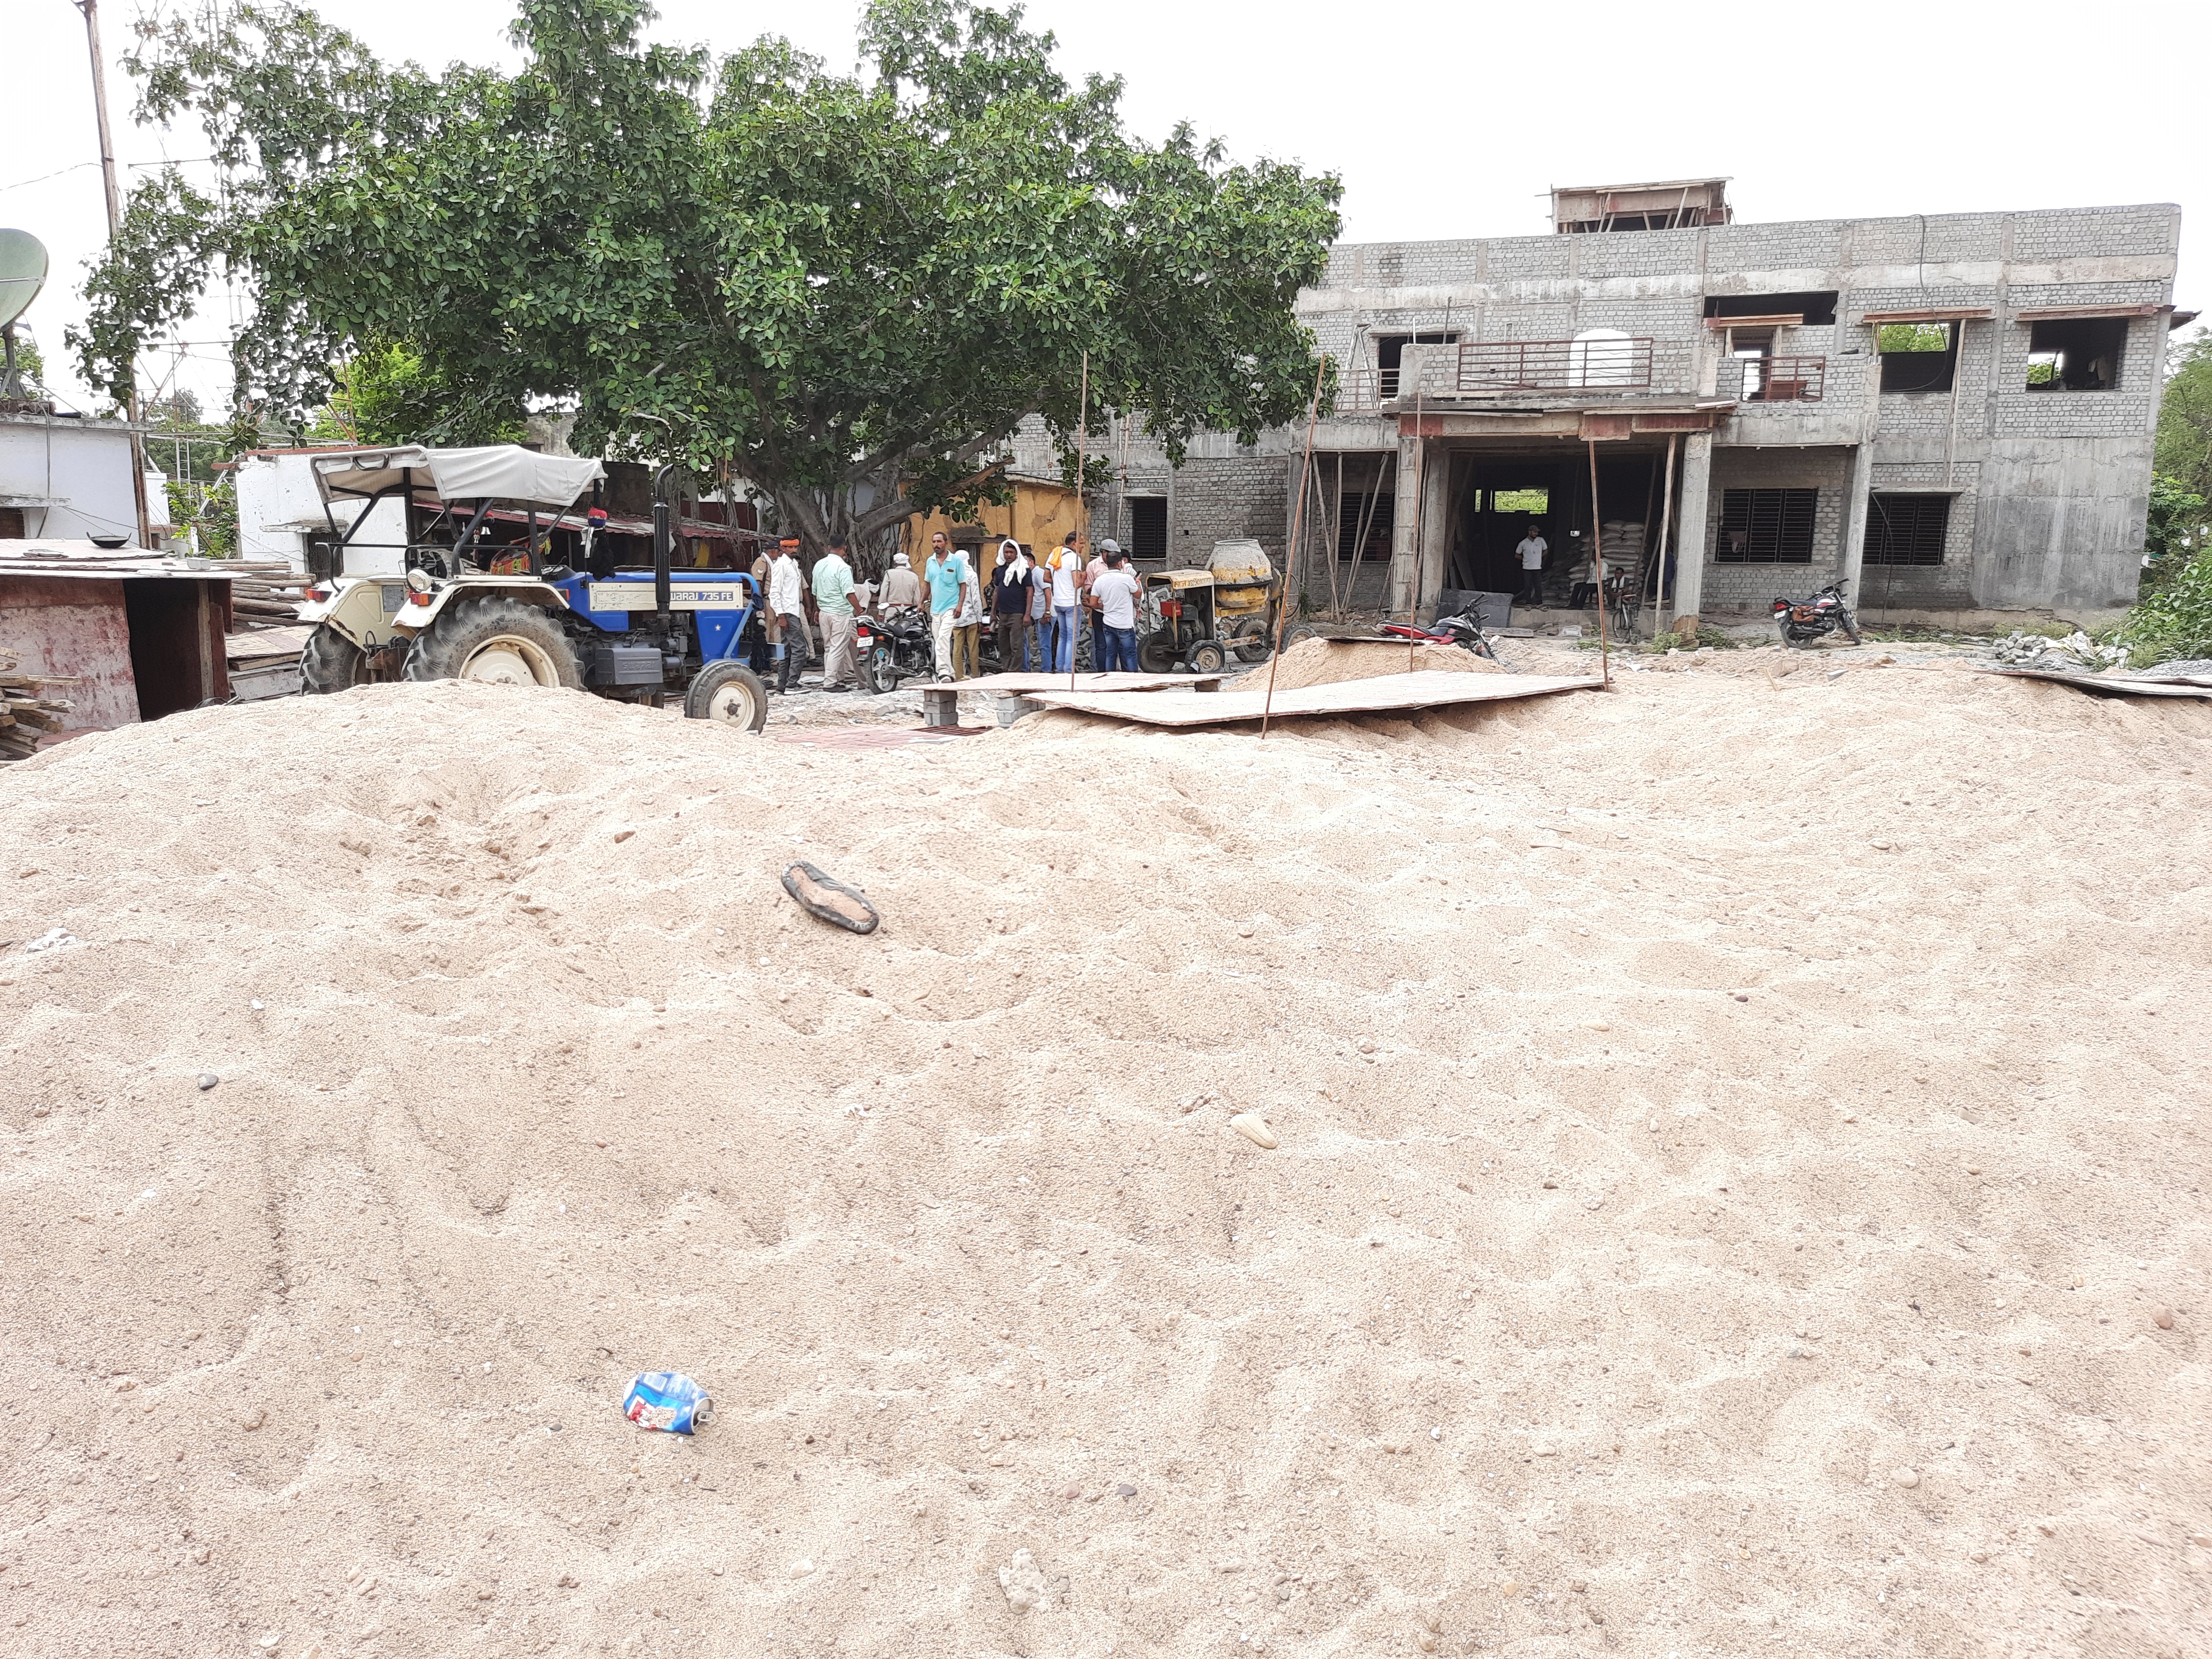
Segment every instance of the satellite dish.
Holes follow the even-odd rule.
[[[28,232],[15,229],[0,229],[0,328],[11,324],[25,312],[40,291],[48,272],[48,255],[42,243]]]

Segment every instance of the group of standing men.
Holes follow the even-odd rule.
[[[1136,628],[1142,586],[1117,542],[1105,538],[1087,564],[1081,556],[1078,532],[1070,531],[1059,548],[1038,558],[1012,538],[1000,540],[989,578],[980,582],[965,550],[951,547],[944,532],[934,532],[922,580],[929,596],[938,680],[947,681],[972,677],[980,672],[978,636],[986,625],[994,636],[1001,671],[1073,672],[1079,614],[1087,608],[1092,616],[1094,668],[1136,667]]]
[[[756,562],[753,574],[766,592],[768,639],[782,647],[775,690],[787,693],[809,660],[809,612],[818,620],[823,634],[823,690],[842,693],[860,684],[854,629],[871,607],[886,618],[901,611],[929,617],[937,680],[951,681],[980,674],[980,634],[987,625],[995,637],[1000,669],[1068,672],[1073,668],[1079,614],[1091,611],[1093,668],[1135,672],[1142,584],[1117,542],[1103,538],[1091,561],[1082,560],[1078,533],[1070,530],[1059,548],[1040,558],[1011,538],[1000,540],[988,580],[979,580],[965,550],[951,547],[944,532],[935,532],[922,571],[917,575],[906,552],[897,552],[879,588],[855,583],[846,538],[832,536],[809,577],[799,562],[799,539],[788,538]]]

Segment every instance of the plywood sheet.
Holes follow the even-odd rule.
[[[2067,684],[2094,694],[2148,697],[2174,697],[2212,699],[2212,677],[2183,677],[2170,678],[2140,678],[2063,671],[2010,667],[1986,669],[1983,672],[2010,677],[2033,678]]]
[[[1340,682],[1275,694],[1272,717],[1343,716],[1520,699],[1576,690],[1601,688],[1602,682],[1596,678],[1487,675],[1427,671]],[[1264,692],[1187,693],[1164,691],[1139,694],[1060,691],[1027,694],[1048,707],[1076,710],[1152,725],[1183,727],[1260,720],[1267,701]]]
[[[1148,691],[1175,689],[1201,690],[1218,686],[1226,674],[1200,675],[1186,673],[1147,674],[1139,672],[1099,672],[1075,673],[1072,689],[1080,691]],[[1044,690],[1070,690],[1071,680],[1067,672],[1006,672],[922,689],[1022,695],[1026,696]]]

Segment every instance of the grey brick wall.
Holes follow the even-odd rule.
[[[1713,613],[1760,609],[1775,593],[1809,592],[1833,579],[1842,557],[1843,510],[1850,472],[1850,452],[1836,447],[1756,449],[1715,448],[1712,465],[1703,589],[1705,609]],[[1816,488],[1818,491],[1811,564],[1723,564],[1717,561],[1723,492],[1731,488]]]
[[[1286,510],[1290,483],[1284,458],[1254,454],[1225,459],[1193,459],[1176,472],[1170,508],[1169,550],[1170,565],[1199,567],[1208,562],[1216,540],[1248,537],[1258,539],[1271,558],[1280,564],[1287,541]]]

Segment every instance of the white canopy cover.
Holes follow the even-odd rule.
[[[316,455],[312,464],[320,493],[326,501],[334,495],[365,495],[400,486],[405,471],[416,473],[416,491],[446,501],[492,499],[566,510],[593,483],[605,476],[601,462],[592,459],[551,457],[514,444],[441,449],[410,446]]]

